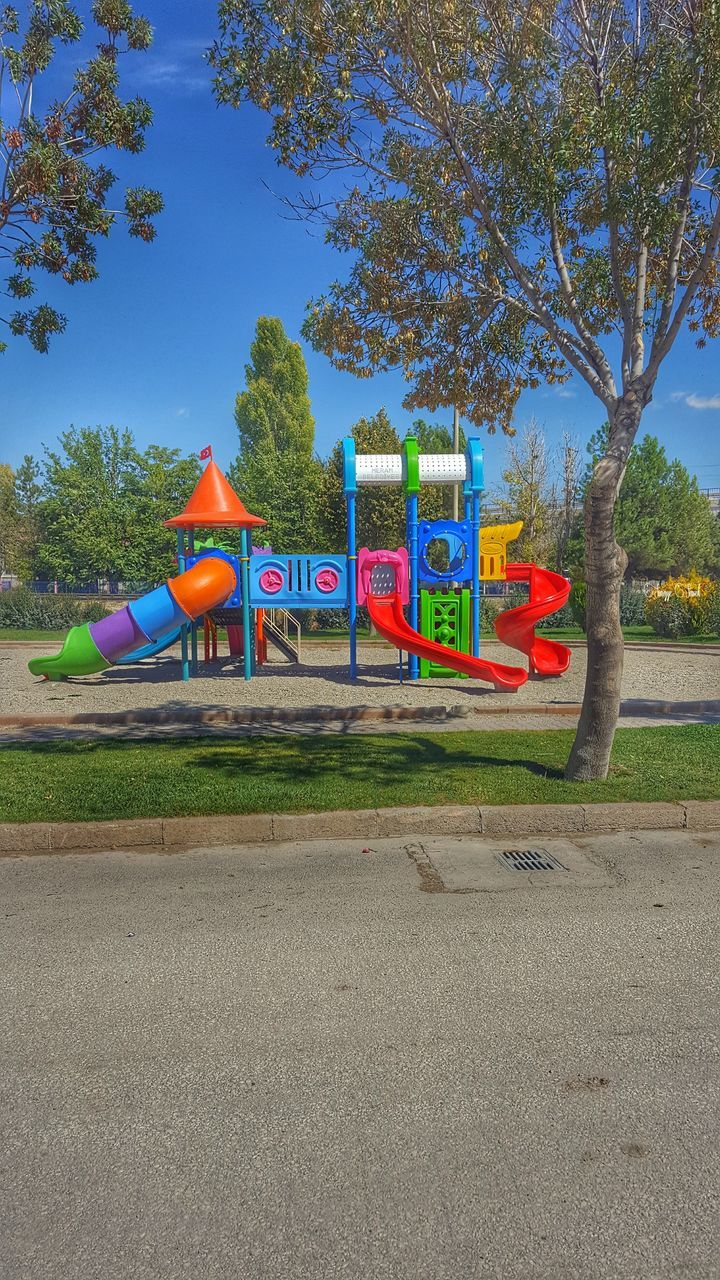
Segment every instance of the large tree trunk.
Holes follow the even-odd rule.
[[[564,776],[571,780],[606,779],[619,711],[623,662],[623,639],[620,621],[620,591],[628,558],[614,538],[614,510],[628,458],[648,396],[639,390],[629,391],[619,402],[610,424],[608,450],[595,468],[585,501],[585,547],[587,670],[581,717]]]

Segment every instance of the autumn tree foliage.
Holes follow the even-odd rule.
[[[77,45],[85,30],[76,6],[65,0],[28,0],[27,5],[0,7],[0,256],[6,271],[4,294],[8,300],[0,321],[13,336],[26,336],[37,351],[46,352],[51,335],[64,331],[67,319],[55,307],[36,299],[37,279],[45,272],[73,285],[96,279],[96,241],[107,236],[117,219],[124,221],[130,234],[148,242],[156,235],[151,218],[163,209],[160,193],[143,187],[127,188],[120,209],[111,206],[115,175],[100,158],[110,151],[137,153],[142,151],[153,111],[140,96],[125,102],[120,95],[119,63],[124,52],[148,50],[152,39],[150,23],[135,13],[127,0],[96,0],[91,9],[99,40],[95,54],[66,79],[56,62],[59,49]]]
[[[351,257],[348,275],[312,304],[305,332],[337,367],[365,374],[371,369],[398,368],[409,381],[408,406],[457,405],[471,422],[508,429],[520,390],[579,375],[597,396],[599,421],[609,420],[608,447],[596,465],[585,503],[588,663],[582,715],[567,770],[572,779],[605,777],[619,708],[623,650],[618,601],[626,558],[613,533],[614,508],[630,451],[663,362],[684,325],[694,331],[701,345],[720,330],[718,157],[720,153],[720,27],[717,5],[707,0],[359,0],[221,0],[219,37],[212,52],[218,100],[237,106],[248,99],[270,115],[269,141],[280,161],[299,174],[330,180],[310,190],[305,211],[324,220],[328,242]]]

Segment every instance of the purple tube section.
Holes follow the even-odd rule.
[[[135,621],[128,606],[99,621],[90,624],[90,632],[95,645],[106,661],[113,663],[126,654],[148,643],[150,639]]]

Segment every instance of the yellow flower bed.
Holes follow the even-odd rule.
[[[646,601],[645,612],[646,620],[658,634],[672,638],[691,635],[717,635],[720,616],[720,585],[712,579],[692,572],[688,575],[670,578],[649,593]]]

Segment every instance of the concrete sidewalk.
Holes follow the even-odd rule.
[[[555,855],[562,870],[507,871],[498,856],[521,845],[490,837],[429,837],[191,851],[174,855],[123,853],[0,860],[4,914],[0,963],[0,1157],[4,1189],[0,1246],[4,1280],[378,1280],[607,1280],[719,1276],[718,909],[720,905],[720,836],[668,831],[543,839],[526,846]]]

